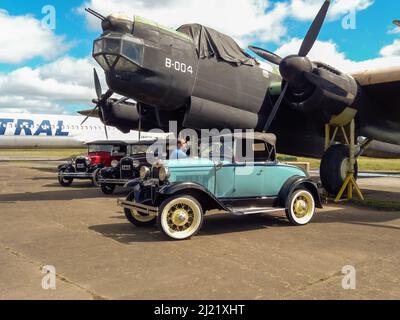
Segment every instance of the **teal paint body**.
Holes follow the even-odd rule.
[[[197,183],[203,186],[218,198],[223,198],[262,197],[277,196],[283,185],[290,177],[295,176],[307,177],[305,172],[297,167],[273,162],[249,164],[234,164],[226,162],[221,163],[217,163],[207,159],[185,159],[181,160],[172,160],[166,161],[164,165],[169,169],[170,174],[169,183],[182,182],[192,182]]]

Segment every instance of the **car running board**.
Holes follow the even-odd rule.
[[[286,209],[284,208],[278,208],[268,207],[265,207],[261,208],[234,208],[231,213],[234,215],[238,216],[249,215],[253,215],[257,214],[268,213],[284,211]]]

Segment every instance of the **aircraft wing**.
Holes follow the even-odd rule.
[[[362,88],[367,100],[370,99],[375,103],[367,104],[359,109],[359,125],[361,134],[375,139],[384,141],[395,144],[400,144],[400,67],[391,68],[376,70],[371,70],[353,74],[352,75]]]
[[[91,108],[90,110],[86,110],[78,111],[78,113],[84,116],[89,116],[87,115],[91,114],[91,117],[96,118],[100,118],[99,111],[100,110],[97,110],[93,112],[93,111]]]

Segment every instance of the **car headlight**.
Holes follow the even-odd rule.
[[[169,169],[167,167],[163,166],[160,168],[159,175],[159,180],[163,182],[167,181],[169,179],[170,175]]]
[[[142,168],[141,166],[140,173],[140,178],[144,180],[145,179],[149,177],[150,175],[150,169],[148,167],[144,166]]]
[[[118,167],[119,163],[119,161],[115,160],[114,159],[111,163],[111,166],[114,168]]]
[[[138,168],[140,166],[140,162],[138,161],[133,161],[133,166],[134,168]]]
[[[86,164],[88,167],[91,163],[91,159],[89,158],[85,158]]]

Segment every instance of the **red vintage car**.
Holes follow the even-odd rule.
[[[119,162],[127,153],[127,147],[130,142],[124,141],[95,141],[86,144],[88,150],[87,154],[78,157],[65,164],[58,166],[58,179],[61,186],[67,187],[71,185],[75,179],[80,180],[91,180],[94,186],[98,186],[99,171],[105,167],[110,167],[114,161]]]

